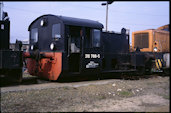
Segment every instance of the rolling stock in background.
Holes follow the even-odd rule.
[[[157,70],[164,71],[162,70],[167,71],[165,70],[170,71],[168,70],[170,67],[170,37],[169,24],[160,27],[156,29],[150,29],[146,30],[138,31],[132,33],[132,51],[135,51],[137,47],[139,48],[141,52],[145,52],[151,54],[153,54],[155,58],[155,62],[154,60],[157,69],[156,72]]]
[[[0,27],[0,74],[1,80],[4,79],[6,79],[17,82],[21,82],[22,80],[22,72],[23,62],[22,57],[23,51],[21,51],[22,43],[21,41],[17,41],[16,39],[16,46],[15,50],[11,50],[10,47],[10,21],[8,15],[8,13],[1,10]]]

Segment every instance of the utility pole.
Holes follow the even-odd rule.
[[[3,15],[3,2],[0,2],[0,20],[4,20],[2,19],[3,17],[2,18]]]
[[[108,6],[110,3],[111,5],[113,1],[108,1],[105,3],[100,4],[103,6],[106,5],[106,30],[107,32],[108,19]]]

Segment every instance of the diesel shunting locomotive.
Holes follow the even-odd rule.
[[[120,73],[127,72],[134,72],[141,73],[150,72],[153,67],[155,55],[142,52],[137,48],[137,50],[133,52],[129,52],[129,35],[124,27],[120,33],[103,31],[103,25],[96,21],[85,19],[81,19],[69,17],[47,14],[49,15],[43,15],[34,20],[30,25],[28,29],[30,33],[30,41],[29,52],[25,52],[23,55],[26,60],[28,71],[31,75],[37,76],[51,80],[57,80],[58,78],[65,77],[77,74],[81,76],[92,74],[96,75],[100,75],[101,73],[116,72]]]
[[[153,54],[155,58],[155,62],[156,68],[158,71],[165,71],[169,69],[170,65],[170,38],[169,25],[165,25],[155,29],[151,29],[139,31],[136,31],[132,33],[132,50],[135,51],[137,47],[139,48],[141,52],[145,52],[151,54]]]

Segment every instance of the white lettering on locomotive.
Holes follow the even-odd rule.
[[[100,54],[85,54],[85,58],[100,58]]]
[[[90,54],[85,54],[85,58],[90,58]]]
[[[99,65],[99,63],[95,63],[94,61],[90,61],[86,66],[86,68],[97,68]]]

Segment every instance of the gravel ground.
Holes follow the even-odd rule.
[[[169,105],[170,107],[170,86],[169,77],[156,76],[151,78],[146,79],[134,80],[109,79],[103,80],[99,80],[76,82],[64,83],[54,82],[39,84],[4,87],[1,88],[1,112],[74,112],[76,111],[81,112],[85,111],[92,112],[114,111],[125,112],[170,112]]]

